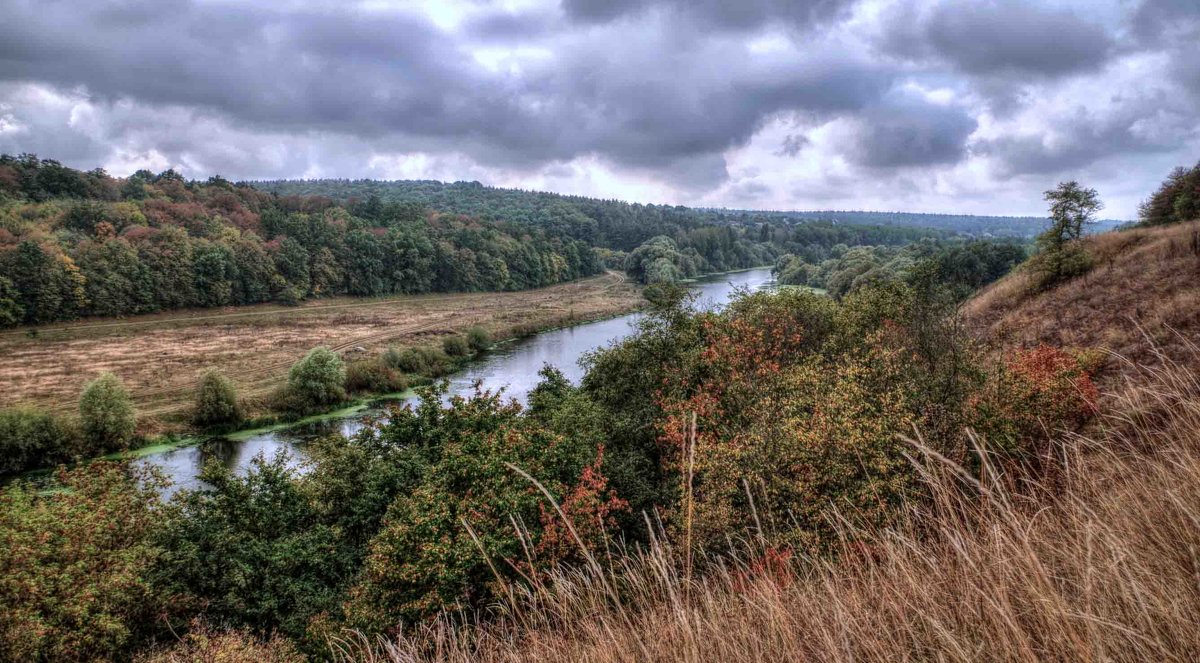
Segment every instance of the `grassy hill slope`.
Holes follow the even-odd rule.
[[[1043,292],[1033,292],[1031,273],[1021,268],[980,292],[964,306],[964,319],[975,336],[1003,349],[1044,344],[1074,348],[1096,348],[1110,351],[1142,366],[1160,363],[1159,353],[1180,361],[1192,358],[1190,346],[1200,339],[1200,231],[1200,220],[1170,226],[1137,228],[1090,236],[1083,240],[1094,267],[1086,274]],[[1109,379],[1124,372],[1124,362],[1109,362],[1100,377]]]

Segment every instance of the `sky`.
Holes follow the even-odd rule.
[[[231,180],[327,177],[458,180],[643,202],[758,209],[854,209],[995,214],[1042,214],[1042,191],[1071,178],[1098,189],[1109,218],[1129,218],[1172,168],[1200,161],[1200,0],[494,0],[0,0],[0,153],[30,152],[84,169],[102,167],[115,175],[172,167],[193,179],[219,174]]]

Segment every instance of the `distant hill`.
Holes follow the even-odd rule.
[[[314,180],[281,180],[248,182],[254,187],[283,196],[322,196],[341,201],[378,197],[381,201],[417,203],[439,211],[469,215],[485,219],[524,222],[542,225],[558,225],[567,219],[582,217],[610,227],[618,219],[628,225],[658,225],[667,217],[685,227],[715,224],[750,225],[765,223],[776,225],[793,225],[821,221],[846,224],[925,228],[974,237],[1033,237],[1045,227],[1045,219],[1036,217],[983,216],[894,212],[846,211],[765,211],[640,204],[544,192],[491,187],[475,182],[446,183],[428,180],[373,180],[318,179]],[[1096,230],[1108,230],[1122,222],[1114,220],[1104,220],[1096,224]]]

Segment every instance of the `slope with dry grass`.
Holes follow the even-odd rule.
[[[964,320],[975,336],[1003,350],[1046,344],[1059,347],[1104,349],[1126,358],[1128,362],[1111,363],[1101,378],[1130,374],[1126,367],[1155,361],[1154,347],[1177,360],[1190,357],[1190,344],[1200,338],[1200,221],[1164,227],[1139,228],[1090,236],[1082,240],[1094,266],[1088,273],[1044,292],[1034,292],[1032,275],[1023,268],[985,289],[963,307]]]
[[[677,553],[664,545],[617,556],[610,570],[563,571],[496,608],[488,627],[462,627],[454,615],[381,643],[350,635],[339,646],[346,660],[409,661],[885,661],[1200,661],[1200,448],[1200,384],[1193,373],[1159,354],[1164,369],[1140,369],[1137,384],[1119,393],[1097,436],[1065,438],[1060,448],[1061,474],[1033,480],[992,467],[982,483],[913,443],[913,457],[935,497],[930,505],[910,510],[902,527],[882,532],[851,531],[843,526],[843,547],[835,561],[766,558],[750,544],[741,558],[689,580],[678,571]]]

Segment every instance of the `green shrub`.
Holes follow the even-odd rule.
[[[404,370],[401,365],[404,356],[404,352],[395,346],[389,346],[380,357],[381,363],[385,366],[393,369]]]
[[[389,393],[402,391],[406,389],[408,385],[407,381],[401,373],[387,365],[382,359],[378,360],[366,360],[354,362],[347,365],[345,386],[347,391],[353,393],[369,392],[378,393]]]
[[[277,630],[297,639],[311,618],[336,607],[341,597],[341,588],[351,574],[353,559],[340,544],[338,529],[322,522],[322,511],[335,506],[318,503],[307,494],[285,454],[266,461],[261,455],[253,459],[246,473],[237,473],[215,461],[206,465],[200,476],[204,483],[195,490],[181,491],[165,512],[156,541],[164,551],[154,565],[152,576],[163,595],[177,597],[182,605],[201,609],[214,623],[249,627],[261,633]]]
[[[471,349],[466,338],[458,335],[446,337],[443,341],[443,349],[446,355],[453,357],[463,357],[469,354]]]
[[[119,378],[110,373],[105,373],[88,384],[82,393],[79,404],[79,410],[81,430],[88,452],[97,453],[118,449],[128,445],[133,438],[136,426],[136,415],[129,395]]]
[[[439,349],[419,347],[417,348],[408,348],[396,354],[394,367],[407,373],[435,377],[445,374],[449,368],[447,355]]]
[[[237,398],[236,390],[232,382],[219,369],[211,368],[203,374],[196,392],[195,408],[193,414],[193,422],[200,426],[212,426],[236,423],[242,419],[242,413]]]
[[[306,412],[344,401],[346,396],[345,387],[346,373],[343,361],[336,353],[326,347],[319,347],[312,350],[303,358],[292,366],[289,372],[286,392],[289,411]]]
[[[467,342],[472,351],[479,352],[485,351],[492,345],[492,340],[490,334],[485,328],[478,326],[474,326],[467,332]]]
[[[26,482],[16,482],[0,490],[0,624],[0,661],[91,661],[124,660],[145,629],[154,628],[161,611],[160,594],[152,588],[146,574],[157,554],[148,538],[159,519],[158,484],[130,474],[130,468],[117,463],[97,462],[57,474],[62,490],[43,494]]]
[[[0,474],[22,471],[69,461],[78,449],[78,441],[76,433],[68,423],[51,414],[35,408],[17,407],[0,410]]]

